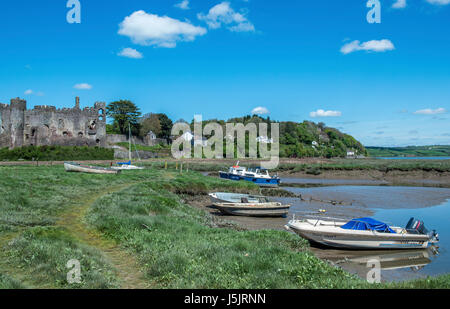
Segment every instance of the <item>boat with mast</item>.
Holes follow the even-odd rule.
[[[127,162],[119,162],[118,161],[117,166],[110,167],[113,169],[116,170],[142,170],[145,168],[133,165],[132,164],[132,152],[131,147],[132,137],[131,130],[131,126],[129,123],[129,139],[128,137],[129,143],[129,161]],[[136,149],[136,152],[139,157],[139,154]],[[135,147],[136,148],[136,144]]]

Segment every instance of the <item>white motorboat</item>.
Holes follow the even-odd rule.
[[[229,215],[239,216],[258,217],[282,217],[287,215],[289,211],[290,205],[284,205],[280,203],[274,202],[270,202],[266,203],[213,203],[214,207],[224,214]]]
[[[428,232],[425,228],[422,221],[411,219],[405,228],[397,227],[391,227],[382,222],[369,218],[354,219],[348,222],[332,220],[313,219],[297,220],[295,218],[286,225],[287,229],[293,231],[310,242],[337,248],[360,249],[421,249],[428,248],[430,245],[438,242],[438,236],[435,231]]]
[[[214,193],[210,193],[209,195],[212,203],[266,203],[270,202],[268,198],[263,196],[252,195],[246,194],[230,193],[220,192],[216,192]]]

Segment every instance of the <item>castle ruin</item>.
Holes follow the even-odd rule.
[[[96,102],[93,107],[80,108],[79,98],[77,96],[74,108],[66,108],[58,109],[52,106],[36,106],[31,110],[27,110],[26,101],[19,98],[11,99],[10,105],[0,103],[0,148],[7,147],[11,149],[24,146],[41,146],[48,145],[71,146],[93,146],[106,147],[106,104],[103,102]]]

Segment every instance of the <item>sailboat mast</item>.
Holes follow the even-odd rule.
[[[131,155],[131,126],[129,122],[129,159],[131,163],[131,158],[132,160]]]

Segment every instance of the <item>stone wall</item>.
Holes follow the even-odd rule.
[[[93,107],[88,107],[81,110],[79,106],[79,98],[76,99],[76,104],[74,108],[69,108],[57,109],[52,106],[37,106],[31,110],[27,110],[26,105],[26,100],[16,99],[12,99],[10,105],[4,104],[0,104],[0,147],[6,147],[13,148],[25,146],[38,146],[49,145],[72,146],[93,146],[106,147],[106,104],[102,102],[95,103]]]

